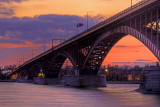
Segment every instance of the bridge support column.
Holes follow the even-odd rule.
[[[62,85],[68,86],[79,87],[106,87],[106,77],[104,76],[89,76],[85,75],[87,76],[75,75],[68,75],[64,76],[64,77],[62,81]]]
[[[146,82],[143,82],[140,84],[139,91],[149,93],[160,93],[160,72],[158,71],[151,71],[150,73],[145,75],[146,80],[144,81]]]

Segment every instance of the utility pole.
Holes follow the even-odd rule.
[[[32,59],[33,57],[33,47],[32,49]]]
[[[132,10],[133,1],[131,0],[131,8]],[[137,1],[139,0],[134,0]]]
[[[131,1],[131,10],[132,8],[132,0]]]
[[[23,64],[24,62],[24,54],[23,56]]]
[[[87,31],[88,29],[88,14],[93,11],[89,11],[88,13],[87,11]]]
[[[54,42],[55,40],[60,41],[61,40],[65,41],[65,39],[52,39],[52,50],[53,52]]]
[[[44,41],[44,53],[45,51],[45,39]]]

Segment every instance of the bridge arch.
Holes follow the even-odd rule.
[[[72,64],[74,68],[74,69],[78,69],[76,65],[76,63],[69,53],[68,53],[65,51],[60,51],[62,52],[58,52],[52,59],[48,68],[48,71],[46,75],[48,78],[57,78],[58,77],[62,66],[67,58],[69,59]]]
[[[158,49],[158,46],[151,41],[151,40],[147,38],[147,35],[141,33],[135,29],[127,26],[122,26],[117,28],[116,27],[115,32],[122,32],[126,34],[130,35],[136,38],[144,44],[157,58],[160,62],[160,49]]]
[[[28,71],[24,69],[22,70],[20,70],[22,71],[18,73],[18,77],[23,77],[23,78],[27,76],[28,76]]]
[[[159,61],[160,59],[160,51],[157,46],[150,41],[146,36],[135,29],[132,28],[127,26],[119,26],[109,31],[105,32],[101,35],[99,37],[93,45],[84,62],[82,69],[82,74],[88,74],[97,75],[99,69],[106,56],[110,51],[115,44],[126,35],[130,35],[136,38],[140,41],[156,56]]]
[[[35,64],[31,66],[29,74],[29,78],[32,79],[34,78],[32,77],[38,77],[40,73],[43,75],[41,75],[44,79],[45,75],[45,71],[41,63],[39,62],[35,63]]]

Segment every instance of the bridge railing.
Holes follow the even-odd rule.
[[[122,15],[128,12],[129,11],[130,11],[140,6],[149,1],[152,1],[150,0],[143,0],[141,1],[130,7],[129,7],[126,9],[114,15],[107,19],[92,27],[86,31],[84,31],[87,32],[89,30],[91,30],[95,28],[104,24],[105,23],[109,22],[114,19],[117,18],[117,17]],[[83,32],[83,33],[84,33],[84,32]]]
[[[76,36],[81,36],[83,34],[87,33],[87,32],[92,30],[104,24],[106,24],[113,20],[114,19],[132,10],[144,4],[149,1],[152,1],[150,0],[141,0],[141,1],[137,3],[130,7],[129,7],[126,9],[116,14],[105,20],[90,28],[82,32],[68,40],[64,42],[64,43],[76,38],[78,37]]]

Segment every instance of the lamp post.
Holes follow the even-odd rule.
[[[62,40],[65,41],[65,39],[52,39],[52,52],[53,50],[54,45],[53,47],[53,41],[56,40],[60,40],[58,41]]]
[[[52,39],[52,53],[53,51],[53,41],[58,39]]]
[[[133,1],[131,0],[131,10],[132,8]],[[137,1],[139,0],[134,0]]]
[[[33,47],[32,49],[32,59],[33,57]]]
[[[132,8],[132,0],[131,1],[131,10]]]
[[[45,39],[44,41],[44,53],[45,51]]]
[[[24,54],[23,56],[23,64],[24,62]]]
[[[88,13],[87,11],[87,31],[88,29],[88,14],[93,11],[89,11]]]

